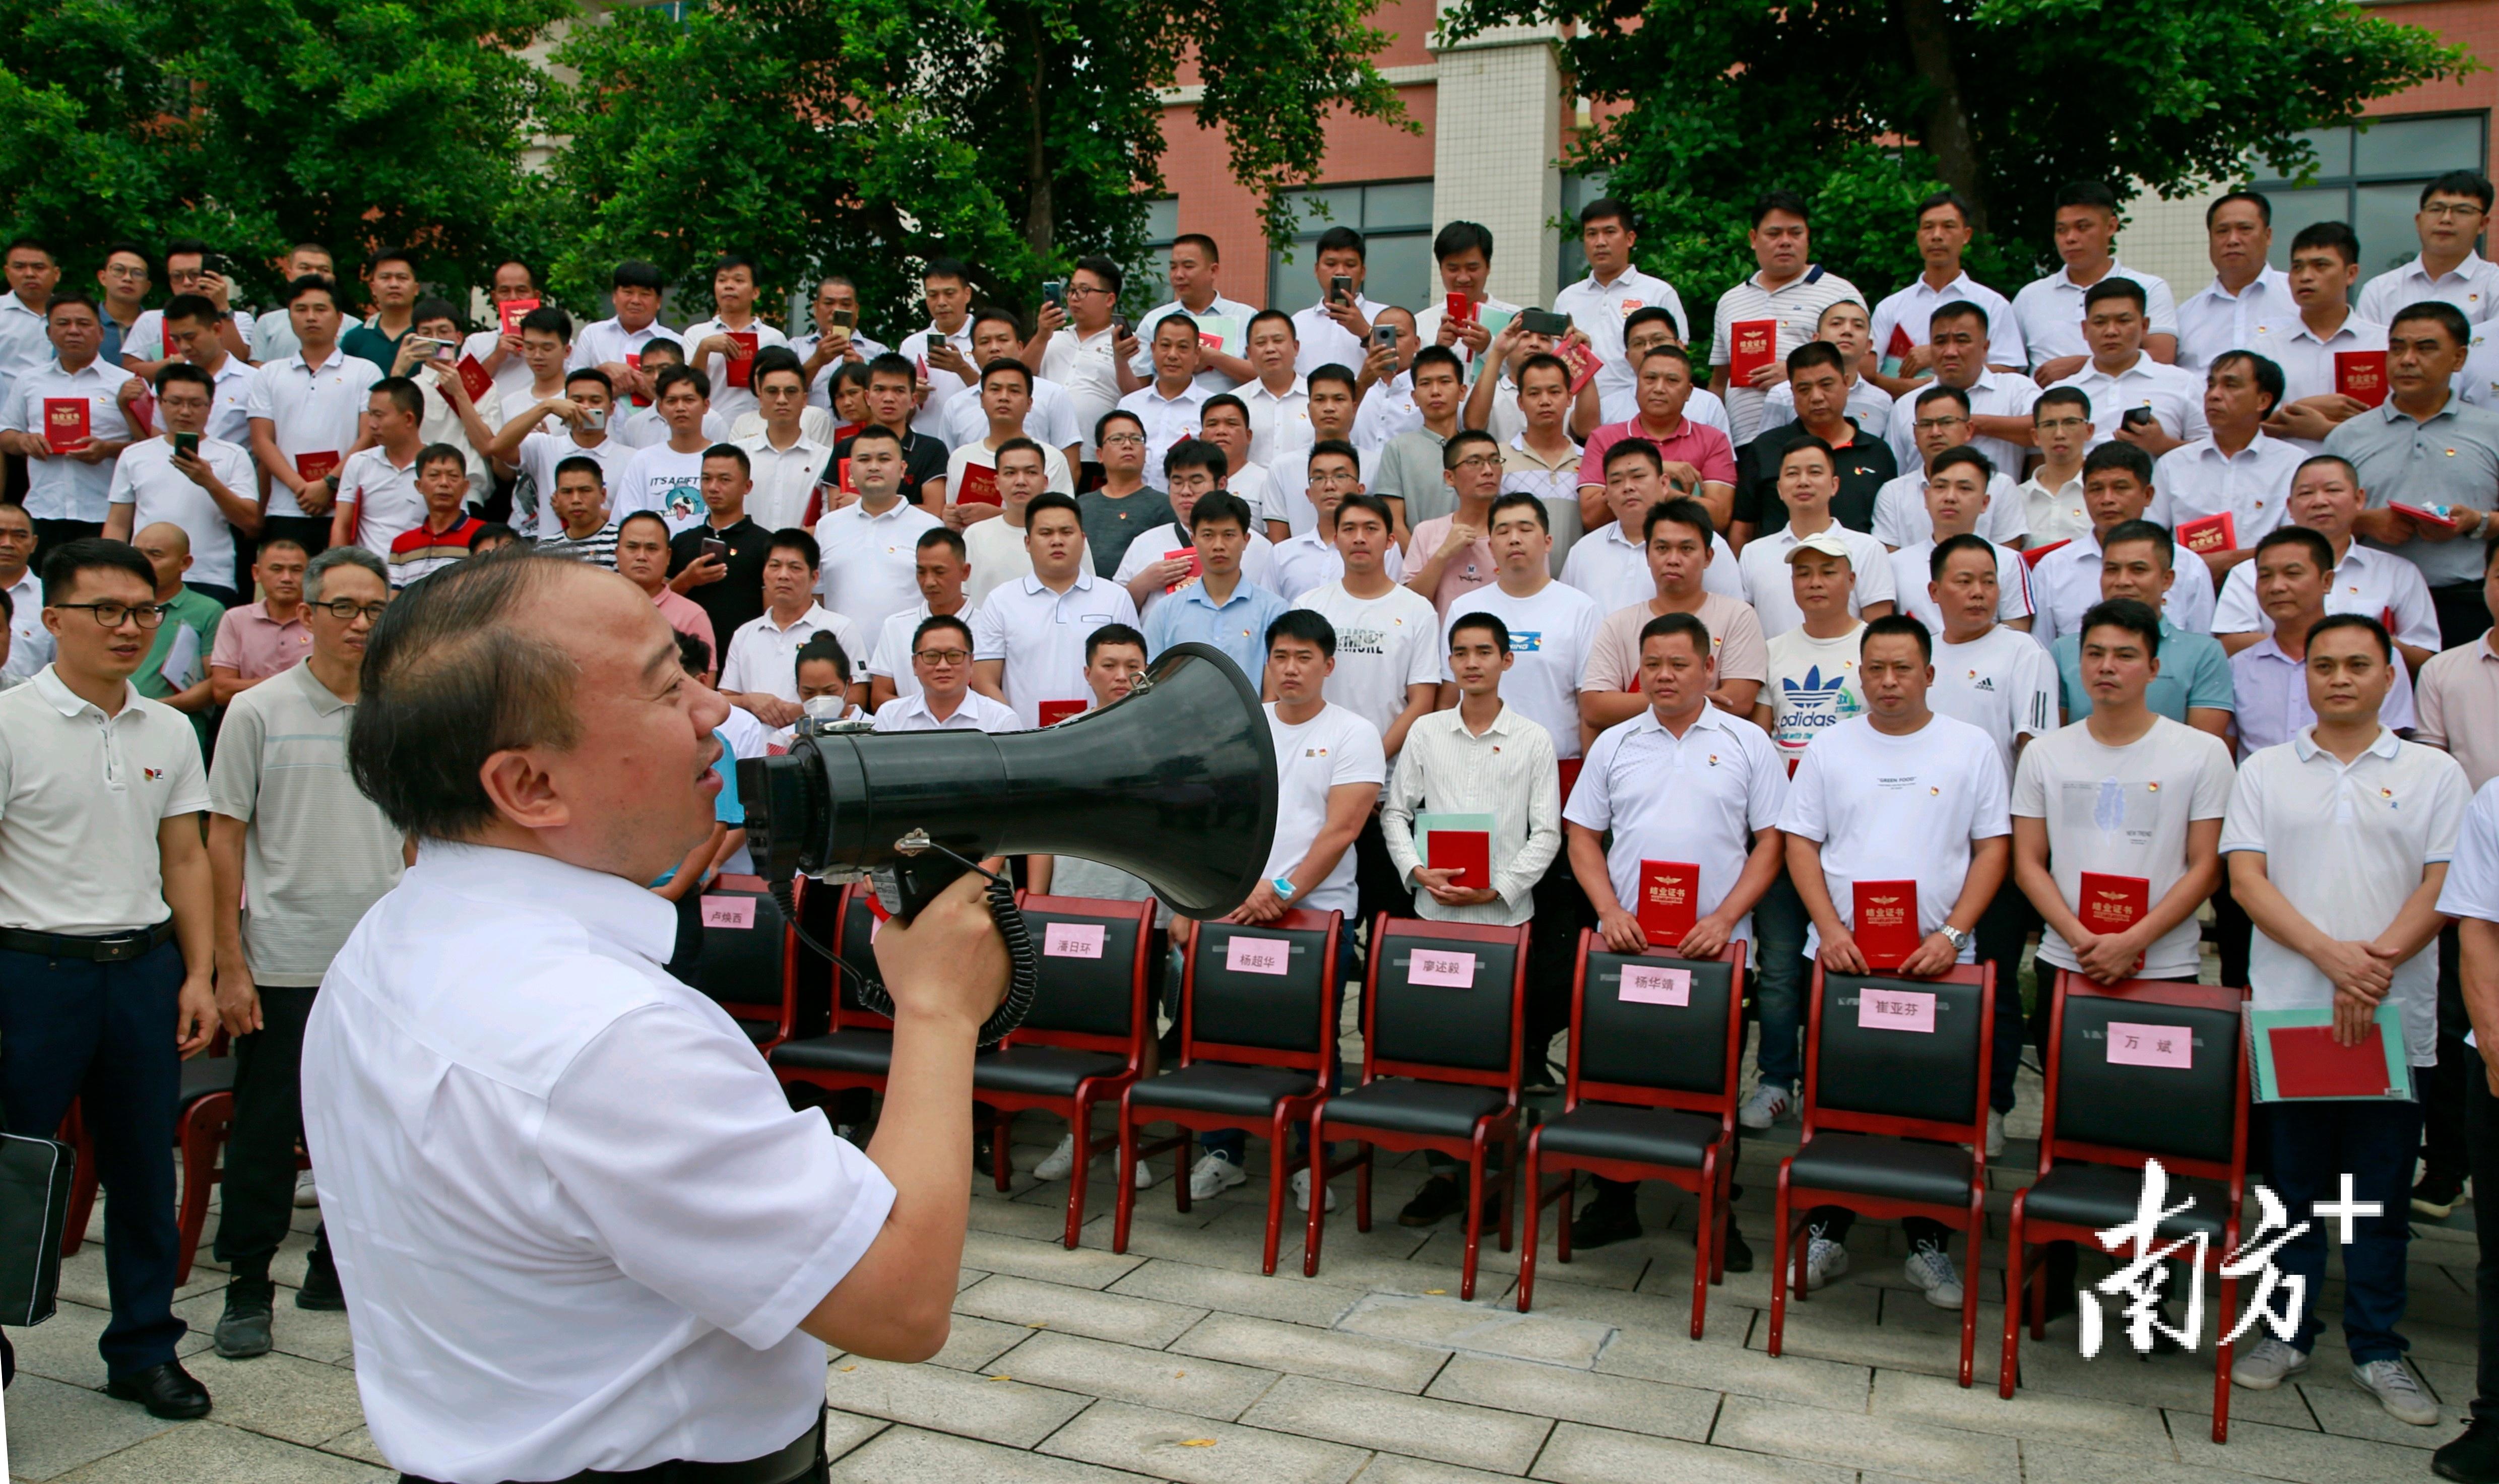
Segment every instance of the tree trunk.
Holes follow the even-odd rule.
[[[1028,201],[1024,232],[1028,247],[1038,259],[1048,259],[1055,240],[1055,211],[1052,177],[1046,147],[1046,69],[1048,65],[1037,8],[1024,8],[1025,36],[1023,49],[1030,62],[1025,87],[1029,133],[1027,147],[1027,177]]]
[[[1943,0],[1899,0],[1898,14],[1914,72],[1930,92],[1920,140],[1934,159],[1944,181],[1971,204],[1974,228],[1985,230],[1988,212],[1977,151],[1960,91],[1953,50],[1952,22]]]

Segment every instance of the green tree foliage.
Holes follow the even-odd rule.
[[[254,290],[274,287],[273,261],[298,239],[329,242],[348,272],[366,251],[399,241],[416,246],[427,276],[457,287],[479,280],[517,222],[530,121],[550,80],[520,53],[573,9],[569,0],[0,0],[0,223],[49,239],[81,281],[108,242],[124,236],[151,244],[187,234],[217,243]]]
[[[1643,212],[1642,266],[1707,295],[1754,271],[1744,239],[1751,200],[1766,187],[1794,188],[1814,207],[1817,256],[1871,292],[1903,282],[1919,269],[1909,232],[1913,202],[1949,183],[1978,205],[1984,233],[1971,266],[2007,287],[2054,260],[2050,231],[2055,189],[2078,177],[2175,196],[2240,177],[2251,155],[2292,171],[2305,164],[2299,131],[2353,119],[2368,101],[2475,65],[2423,29],[2369,15],[2342,0],[1688,0],[1644,6],[1630,0],[1461,0],[1443,19],[1452,38],[1513,22],[1570,22],[1564,59],[1581,96],[1629,106],[1585,143],[1578,164],[1610,170],[1613,189]]]

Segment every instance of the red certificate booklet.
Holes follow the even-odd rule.
[[[309,481],[337,472],[342,465],[342,456],[335,451],[306,452],[295,456],[295,465],[300,477]]]
[[[1653,946],[1676,946],[1696,923],[1699,870],[1697,863],[1644,860],[1640,864],[1639,899],[1635,913],[1643,933]]]
[[[1460,888],[1482,889],[1490,887],[1488,831],[1440,828],[1429,834],[1427,868],[1434,870],[1455,868],[1458,873],[1450,883]]]
[[[494,387],[493,378],[475,357],[464,355],[457,364],[457,373],[471,402],[481,399]]]
[[[958,504],[976,504],[998,505],[1002,503],[994,468],[968,463],[963,470],[959,486],[955,493],[955,502]]]
[[[2089,872],[2080,875],[2076,916],[2086,930],[2102,935],[2124,931],[2141,921],[2149,910],[2149,884],[2148,879]]]
[[[2387,353],[2383,350],[2370,351],[2342,351],[2334,353],[2335,391],[2352,397],[2371,407],[2381,406],[2387,395]]]
[[[1922,935],[1919,930],[1917,884],[1912,880],[1862,881],[1853,884],[1854,919],[1851,930],[1857,946],[1870,967],[1877,971],[1896,969],[1916,951]]]
[[[1202,577],[1204,571],[1202,558],[1193,546],[1165,552],[1163,561],[1186,560],[1187,571],[1179,579],[1166,585],[1164,590],[1167,595],[1177,592],[1185,583]]]
[[[2070,544],[2071,538],[2064,538],[2039,546],[2026,548],[2021,554],[2027,566],[2036,568],[2045,558],[2060,549]]]
[[[756,332],[728,332],[731,339],[743,354],[733,354],[727,362],[726,372],[729,385],[737,389],[751,386],[754,357],[760,345],[760,335]]]
[[[1896,324],[1886,347],[1885,355],[1895,359],[1905,357],[1914,348],[1913,342],[1904,326]]]
[[[89,420],[90,404],[86,398],[46,398],[44,402],[45,436],[49,448],[56,452],[75,447],[88,440],[91,436]]]
[[[1039,726],[1046,727],[1087,710],[1089,702],[1080,699],[1045,700],[1038,703],[1037,709]]]
[[[1557,352],[1572,369],[1573,376],[1569,390],[1574,397],[1597,374],[1602,365],[1601,357],[1585,342],[1574,340],[1564,343]]]
[[[2271,1026],[2266,1028],[2278,1092],[2281,1097],[2384,1097],[2388,1093],[2388,1064],[2382,1024],[2371,1023],[2357,1046],[2347,1048],[2335,1044],[2332,1026]]]
[[[502,335],[514,336],[520,334],[520,322],[524,316],[539,307],[541,301],[533,298],[507,301],[499,304],[500,331]]]
[[[2461,523],[2455,520],[2446,505],[2417,505],[2390,500],[2389,508],[2418,524],[2450,532],[2460,530]]]
[[[2179,544],[2199,555],[2235,550],[2237,546],[2233,514],[2225,511],[2181,524],[2176,528],[2175,538]]]
[[[1729,380],[1732,387],[1749,386],[1751,375],[1756,370],[1772,365],[1775,359],[1777,322],[1773,319],[1736,321],[1731,327]]]

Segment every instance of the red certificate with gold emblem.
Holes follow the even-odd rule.
[[[1644,860],[1640,864],[1639,896],[1636,916],[1651,946],[1676,946],[1696,923],[1699,870],[1697,863]]]
[[[1878,971],[1896,969],[1915,952],[1920,941],[1917,885],[1913,880],[1859,882],[1853,884],[1854,919],[1850,932],[1870,968]]]

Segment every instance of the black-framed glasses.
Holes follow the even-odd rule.
[[[370,622],[377,623],[388,605],[381,601],[360,604],[352,599],[341,598],[318,604],[333,617],[342,622],[348,622],[361,615]]]
[[[160,626],[167,614],[167,606],[159,603],[130,604],[107,601],[84,603],[62,603],[49,605],[60,609],[82,609],[90,612],[99,626],[109,629],[116,628],[126,621],[135,621],[141,629],[153,629]]]
[[[925,650],[915,652],[914,659],[934,664],[959,665],[970,659],[969,653],[961,649]]]

